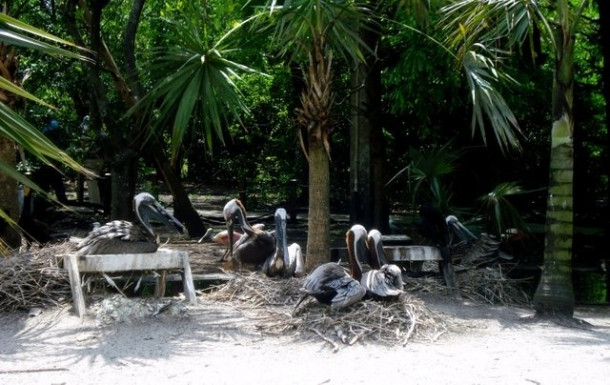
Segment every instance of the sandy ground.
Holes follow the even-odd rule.
[[[284,336],[263,335],[256,327],[256,320],[236,307],[208,300],[202,295],[197,305],[189,306],[185,315],[167,315],[101,326],[91,314],[82,321],[74,315],[70,305],[44,310],[35,316],[24,313],[0,314],[0,384],[132,384],[164,383],[187,384],[375,384],[383,382],[417,384],[607,384],[610,377],[610,311],[609,307],[579,308],[575,315],[595,326],[588,329],[570,328],[549,322],[527,323],[522,318],[532,314],[531,309],[482,305],[430,296],[423,299],[430,309],[465,326],[442,335],[436,342],[411,342],[405,346],[389,347],[366,342],[342,347],[336,352],[324,341],[292,334]]]

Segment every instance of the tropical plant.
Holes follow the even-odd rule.
[[[487,233],[492,234],[499,238],[502,235],[510,228],[516,228],[519,232],[524,234],[528,232],[528,227],[521,215],[509,198],[516,195],[527,193],[515,182],[505,182],[497,185],[488,193],[478,198],[478,200],[481,204],[481,209]]]
[[[87,170],[82,167],[65,152],[57,147],[39,131],[9,107],[9,101],[18,98],[25,98],[44,105],[52,109],[52,107],[24,90],[18,85],[20,80],[11,75],[8,79],[8,72],[4,71],[0,80],[0,136],[2,147],[8,147],[8,151],[3,150],[2,154],[8,154],[9,158],[0,158],[0,173],[33,189],[39,193],[44,194],[40,188],[22,173],[17,171],[14,166],[14,156],[15,152],[13,145],[19,146],[46,164],[52,165],[54,161],[67,166],[78,172],[90,174]],[[41,51],[50,55],[60,55],[81,60],[88,60],[84,55],[61,47],[60,45],[72,48],[78,48],[74,44],[54,36],[46,32],[23,23],[4,14],[0,14],[0,37],[3,47],[11,45]],[[10,215],[5,212],[5,207],[0,207],[0,218],[10,224],[15,225],[19,211],[15,210],[17,199],[16,182],[8,184],[3,183],[2,198],[3,206],[5,201],[8,207],[12,207]]]
[[[301,65],[304,83],[304,88],[300,97],[301,106],[296,109],[296,119],[301,128],[298,132],[309,166],[309,211],[308,216],[307,267],[308,271],[330,259],[330,183],[329,172],[330,144],[329,137],[333,127],[332,118],[334,97],[332,85],[333,79],[333,61],[335,57],[344,60],[348,63],[364,62],[363,50],[368,48],[360,36],[359,32],[370,12],[363,2],[351,1],[336,1],[310,0],[284,1],[281,5],[276,1],[267,1],[261,16],[256,25],[257,31],[270,35],[278,50],[279,55],[289,62]]]
[[[508,107],[490,92],[496,89],[490,81],[500,79],[502,72],[495,67],[510,52],[501,48],[514,49],[533,37],[533,25],[536,24],[555,56],[552,90],[552,115],[550,173],[546,215],[545,247],[543,273],[534,299],[537,315],[542,316],[554,315],[572,317],[574,309],[574,296],[571,278],[571,255],[573,231],[573,143],[575,123],[573,110],[574,64],[574,49],[580,21],[588,1],[584,0],[573,1],[559,0],[548,3],[549,10],[542,9],[539,1],[531,0],[518,1],[510,0],[458,0],[444,8],[446,30],[450,31],[448,41],[456,50],[463,63],[472,63],[465,66],[471,88],[475,110],[488,109],[494,126],[505,128],[514,121],[511,114],[506,114]],[[513,137],[501,129],[499,137],[511,142]],[[532,52],[532,57],[536,57],[537,52]],[[478,116],[475,121],[482,123]]]

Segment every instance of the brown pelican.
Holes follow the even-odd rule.
[[[462,258],[463,261],[474,262],[491,262],[497,258],[512,259],[511,256],[499,250],[500,242],[494,239],[488,233],[481,233],[479,237],[475,236],[472,232],[461,223],[457,217],[453,215],[449,215],[446,219],[447,224],[450,230],[452,235],[456,235],[460,241],[457,246],[465,244],[468,248]]]
[[[394,264],[388,264],[386,260],[382,242],[382,238],[381,234],[378,230],[374,229],[369,231],[367,238],[367,244],[369,252],[369,263],[371,270],[364,274],[360,282],[367,288],[368,294],[375,298],[389,298],[398,296],[403,293],[403,284],[401,268]]]
[[[227,240],[233,240],[233,230],[235,219],[240,224],[246,223],[248,227],[249,225],[246,218],[246,211],[243,205],[239,199],[233,199],[226,203],[223,209],[223,215],[226,223],[227,231]],[[221,260],[222,261],[229,259],[233,256],[233,252],[234,242],[227,241],[228,245],[227,250],[223,256]],[[238,240],[242,237],[240,236]]]
[[[151,194],[143,192],[135,196],[133,202],[134,211],[142,227],[128,221],[120,220],[114,220],[90,232],[88,236],[77,245],[77,255],[102,254],[155,253],[159,244],[159,237],[154,232],[151,220],[157,221],[174,231],[182,233],[184,226],[161,206]]]
[[[316,298],[320,303],[330,305],[331,310],[344,308],[353,304],[361,300],[366,295],[366,289],[356,280],[350,276],[346,270],[337,263],[330,262],[318,266],[312,273],[308,275],[301,289],[302,296],[295,306],[295,311],[303,300],[309,296]]]
[[[346,234],[346,241],[352,274],[353,278],[360,281],[361,285],[366,289],[367,296],[373,298],[384,298],[395,297],[401,294],[403,287],[402,274],[400,268],[395,265],[386,264],[383,248],[381,241],[381,233],[376,230],[372,230],[367,234],[366,229],[360,225],[355,225],[350,228]],[[371,268],[363,274],[361,261],[366,260]]]
[[[223,259],[227,256],[233,259],[238,263],[239,267],[244,263],[259,265],[264,263],[275,250],[275,238],[273,233],[256,228],[250,225],[246,218],[246,211],[241,202],[237,199],[233,199],[225,205],[223,212],[227,225],[229,239],[233,238],[233,229],[235,218],[239,223],[244,233],[235,244],[229,242],[229,248]]]
[[[275,251],[265,262],[262,269],[265,274],[269,276],[277,276],[281,275],[285,277],[299,277],[303,275],[305,271],[303,258],[299,244],[294,243],[288,246],[286,232],[287,214],[285,208],[278,208],[275,213],[275,228],[274,235],[276,242]]]

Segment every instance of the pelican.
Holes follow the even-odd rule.
[[[299,277],[303,275],[305,271],[303,258],[300,246],[295,243],[288,246],[286,232],[287,214],[285,208],[278,208],[275,213],[275,230],[274,235],[276,242],[275,251],[265,262],[262,269],[265,274],[269,276],[277,276],[282,275],[286,277]]]
[[[155,220],[176,232],[182,233],[185,227],[161,206],[151,194],[144,192],[135,195],[133,202],[133,209],[142,227],[131,222],[123,220],[115,220],[95,229],[77,245],[77,256],[93,254],[117,254],[140,253],[152,253],[158,249],[159,238],[154,231],[150,220]]]
[[[453,215],[449,215],[446,219],[449,229],[460,239],[460,243],[464,243],[469,246],[462,260],[471,261],[481,261],[486,260],[490,261],[494,259],[494,256],[507,259],[512,259],[511,257],[499,250],[500,242],[494,239],[488,233],[481,233],[479,237],[475,235],[459,221],[457,217]]]
[[[478,238],[467,228],[461,223],[457,217],[453,215],[448,215],[445,220],[452,234],[455,234],[460,240],[469,244],[473,244]]]
[[[375,298],[387,298],[396,297],[403,293],[403,284],[401,268],[394,264],[388,264],[384,252],[381,233],[378,230],[374,229],[369,231],[367,238],[367,244],[369,252],[369,263],[371,270],[363,275],[361,282],[367,289],[370,295]]]
[[[233,230],[235,219],[243,226],[244,222],[248,226],[246,217],[246,213],[245,209],[243,205],[239,199],[233,199],[226,203],[223,209],[223,216],[225,220],[227,229],[227,240],[228,246],[227,250],[223,256],[221,261],[227,260],[233,256],[233,252],[234,242],[230,241],[234,239],[233,236]],[[242,237],[240,236],[238,240]]]
[[[242,263],[246,263],[258,265],[263,263],[275,252],[276,242],[273,233],[256,228],[250,225],[246,218],[246,212],[242,203],[237,199],[233,199],[225,205],[223,212],[227,225],[229,239],[233,238],[233,228],[235,219],[237,219],[244,233],[235,244],[229,242],[229,248],[223,259],[227,256],[234,259],[241,268]]]
[[[402,274],[399,267],[395,265],[390,265],[386,262],[381,241],[381,233],[377,230],[372,230],[367,234],[366,229],[360,225],[354,225],[346,232],[346,241],[350,262],[350,266],[353,278],[360,281],[361,285],[366,289],[367,296],[373,298],[387,298],[399,296],[403,291],[403,287]],[[363,274],[361,261],[366,259],[371,269]]]
[[[330,305],[331,310],[340,309],[347,307],[361,300],[366,295],[366,289],[356,280],[350,276],[346,270],[337,263],[330,262],[318,266],[312,273],[308,275],[301,289],[302,296],[295,306],[295,311],[303,300],[309,296],[313,297],[320,302],[324,304]]]

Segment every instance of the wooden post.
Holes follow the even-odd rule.
[[[82,290],[81,283],[80,274],[78,270],[77,260],[75,254],[72,254],[63,256],[64,264],[64,268],[68,270],[75,311],[76,315],[82,319],[84,317],[86,310],[84,298]]]

